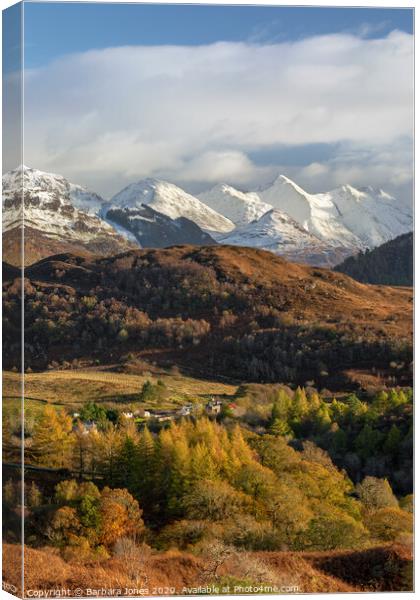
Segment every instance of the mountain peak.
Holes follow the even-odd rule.
[[[261,191],[265,192],[272,189],[277,189],[280,187],[291,188],[299,194],[309,199],[310,195],[305,190],[284,174],[279,174],[270,184],[261,190]]]
[[[294,185],[296,185],[293,180],[290,179],[290,178],[283,174],[279,174],[275,179],[274,182],[287,183]]]
[[[366,196],[366,191],[368,190],[362,190],[355,187],[349,184],[344,184],[340,186],[339,190],[347,194],[349,194],[358,200]]]
[[[135,183],[134,183],[130,185],[135,185],[139,186],[148,187],[148,186],[153,187],[164,184],[164,185],[168,185],[173,187],[177,187],[176,185],[169,182],[168,181],[157,178],[152,177],[149,177],[141,179]]]
[[[258,194],[254,192],[243,192],[225,183],[220,183],[209,190],[200,194],[199,199],[212,209],[223,215],[237,226],[249,223],[259,218],[265,213],[270,210],[272,206],[262,201]]]
[[[228,232],[234,228],[234,224],[228,219],[211,208],[196,197],[188,193],[176,185],[166,181],[152,178],[146,178],[135,183],[128,185],[111,199],[111,205],[120,208],[137,208],[142,204],[150,205],[155,210],[173,219],[184,217],[192,221],[205,231],[214,232]]]
[[[228,184],[224,182],[221,182],[216,184],[208,190],[205,191],[204,194],[212,192],[216,192],[220,191],[223,192],[227,192],[232,191],[239,192],[239,190],[238,190],[229,184]]]

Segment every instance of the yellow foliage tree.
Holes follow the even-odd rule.
[[[126,489],[111,489],[106,487],[102,492],[99,505],[100,517],[100,523],[99,542],[107,547],[111,547],[119,538],[126,537],[131,537],[136,538],[144,531],[144,523],[142,519],[142,512],[137,501],[131,495]]]
[[[58,412],[52,407],[47,404],[40,418],[36,421],[30,447],[28,452],[33,459],[37,464],[52,468],[67,468],[71,466],[73,449],[75,440],[72,430],[72,419],[63,411]]]
[[[369,514],[368,518],[366,520],[366,524],[374,538],[383,541],[392,541],[397,540],[400,536],[408,533],[412,533],[413,529],[413,515],[405,511],[398,508],[386,507]]]

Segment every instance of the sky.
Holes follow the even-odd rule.
[[[108,197],[129,183],[145,177],[158,177],[175,182],[194,193],[223,181],[244,189],[255,189],[284,173],[313,193],[348,183],[357,186],[373,185],[395,193],[405,202],[411,202],[413,138],[413,31],[412,10],[404,9],[141,5],[26,2],[24,10],[25,36],[25,163],[43,170],[57,172]],[[9,51],[4,66],[9,82],[16,78],[17,54]]]

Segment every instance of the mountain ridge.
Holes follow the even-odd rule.
[[[25,188],[25,227],[28,231],[26,252],[28,265],[50,252],[81,250],[88,253],[110,254],[146,243],[151,247],[161,247],[166,238],[169,243],[217,243],[263,248],[294,261],[320,266],[333,267],[349,256],[377,246],[411,230],[413,221],[409,211],[399,206],[396,199],[382,190],[371,187],[360,189],[346,184],[325,193],[310,194],[285,175],[280,175],[268,185],[255,191],[243,192],[224,182],[195,197],[174,184],[163,180],[149,178],[130,184],[108,200],[82,186],[70,182],[61,176],[22,166],[3,175],[4,238],[7,258],[11,257],[19,236],[15,229],[22,226],[21,183]],[[145,205],[155,212],[152,220],[144,218]],[[15,249],[15,262],[21,254]],[[151,232],[154,219],[155,237]]]

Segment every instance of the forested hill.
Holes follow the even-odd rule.
[[[400,236],[372,250],[360,253],[356,256],[349,257],[342,263],[334,268],[335,270],[346,274],[361,282],[375,284],[409,286],[413,286],[413,233],[412,232]]]
[[[290,263],[268,252],[248,248],[224,246],[202,247],[178,246],[167,249],[147,249],[131,251],[114,257],[94,259],[67,254],[54,256],[39,262],[25,270],[26,319],[25,323],[26,359],[32,368],[45,368],[51,360],[85,358],[99,362],[114,361],[128,353],[153,353],[153,359],[187,366],[210,376],[221,375],[245,381],[278,381],[300,383],[312,380],[321,385],[330,384],[349,369],[387,369],[392,361],[401,365],[395,374],[399,382],[407,382],[411,348],[412,294],[410,290],[362,285],[342,273]],[[18,290],[11,280],[4,283],[5,342],[9,349],[9,367],[20,357],[14,339],[20,316]]]

